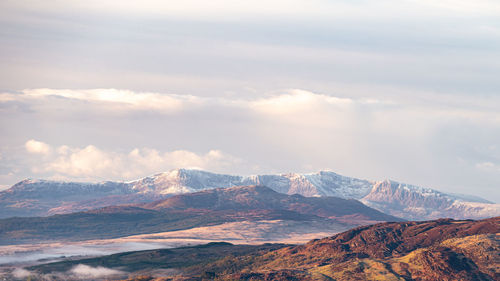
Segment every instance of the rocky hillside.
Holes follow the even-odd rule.
[[[248,275],[263,276],[270,271],[288,273],[294,270],[312,280],[319,276],[331,277],[335,280],[497,280],[500,276],[499,243],[500,217],[479,221],[455,221],[448,219],[424,222],[386,223],[361,227],[327,238],[310,242],[304,245],[286,248],[271,252],[256,261],[243,266],[241,270],[252,274],[228,274],[224,278],[247,279]]]
[[[347,199],[355,199],[383,212],[408,219],[431,219],[446,217],[458,219],[491,217],[500,215],[500,204],[493,204],[483,199],[473,197],[448,194],[431,189],[388,181],[375,182],[342,176],[332,172],[320,172],[312,174],[294,174],[240,176],[216,174],[198,170],[178,169],[162,173],[135,181],[127,182],[79,183],[36,180],[25,180],[0,193],[0,217],[25,216],[42,216],[88,210],[113,205],[150,202],[177,194],[187,193],[218,188],[225,188],[235,186],[258,185],[267,186],[276,191],[285,194],[298,194],[308,197],[317,197],[332,196]]]
[[[184,248],[173,250],[160,250],[133,252],[91,259],[66,261],[30,268],[39,274],[52,274],[69,270],[77,264],[120,269],[130,277],[126,280],[295,280],[409,280],[430,281],[441,280],[445,281],[458,280],[500,280],[500,217],[476,221],[459,221],[444,219],[422,222],[402,222],[384,223],[359,227],[334,236],[312,241],[306,244],[297,246],[276,245],[274,249],[255,248],[256,252],[243,254],[240,248],[226,244],[207,245],[198,255],[208,255],[210,260],[196,261],[192,257],[197,257],[192,248]]]

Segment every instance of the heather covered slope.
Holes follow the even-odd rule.
[[[257,252],[241,255],[240,249],[226,244],[216,247],[224,247],[224,253],[212,246],[207,246],[204,251],[212,252],[210,261],[188,262],[189,257],[173,255],[173,251],[150,251],[134,252],[85,260],[62,262],[38,266],[32,269],[40,273],[47,273],[67,270],[76,264],[101,265],[113,268],[120,268],[130,273],[130,280],[153,280],[132,277],[137,274],[145,275],[159,269],[170,269],[171,274],[159,280],[214,280],[380,280],[418,280],[425,281],[444,280],[500,280],[500,217],[477,221],[456,221],[448,219],[422,222],[393,222],[359,227],[334,236],[312,241],[306,244],[297,246],[276,245],[277,249],[261,249]],[[178,260],[183,258],[187,261],[176,264],[167,264],[169,260]]]
[[[380,212],[374,209],[368,207],[356,200],[350,200],[334,197],[306,197],[296,194],[290,196],[285,194],[279,193],[267,187],[261,186],[246,186],[244,187],[222,188],[208,190],[195,193],[179,195],[147,204],[140,205],[144,208],[156,210],[179,210],[196,209],[217,211],[232,210],[260,210],[265,209],[280,210],[284,210],[327,218],[335,218],[354,222],[358,220],[371,221],[400,221],[401,219]]]
[[[187,229],[204,226],[221,224],[227,222],[271,220],[314,222],[318,225],[324,225],[326,231],[331,232],[333,228],[342,231],[350,227],[381,221],[397,221],[401,219],[387,215],[368,207],[357,201],[330,197],[309,198],[298,195],[287,195],[276,192],[266,187],[258,186],[249,186],[223,189],[216,189],[180,195],[148,204],[133,206],[115,206],[83,212],[45,217],[11,218],[0,220],[0,244],[7,245],[43,241],[78,241],[92,239],[114,238],[138,234],[154,233]]]
[[[383,258],[401,256],[418,249],[432,246],[448,239],[459,238],[475,235],[500,233],[500,217],[477,221],[456,221],[449,219],[444,219],[422,222],[394,222],[363,226],[326,238],[311,242],[275,253],[281,263],[293,264],[305,256],[311,256],[307,263],[317,265],[326,262],[343,262],[353,258],[363,258],[367,257],[383,259]]]
[[[500,250],[499,238],[500,228],[500,217],[478,221],[455,221],[447,219],[424,222],[384,223],[361,227],[327,238],[310,242],[304,245],[286,248],[271,252],[256,261],[242,267],[242,271],[264,275],[269,271],[284,271],[297,270],[313,279],[324,276],[338,280],[498,280],[500,272],[498,266],[500,262],[498,254]],[[243,278],[250,275],[235,273],[235,275],[228,274],[225,278]],[[477,247],[472,246],[477,242]]]
[[[183,247],[171,249],[164,249],[140,251],[120,253],[107,256],[74,261],[60,262],[30,268],[42,273],[48,273],[56,271],[63,272],[78,264],[84,264],[92,266],[102,266],[110,268],[115,267],[125,267],[130,271],[139,271],[143,272],[163,268],[169,268],[202,267],[222,258],[241,256],[252,254],[260,255],[289,245],[283,244],[247,245],[235,245],[222,242],[189,247]]]

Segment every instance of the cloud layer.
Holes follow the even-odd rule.
[[[82,101],[86,103],[92,103],[108,105],[115,109],[122,110],[154,110],[166,113],[174,112],[181,109],[187,104],[192,106],[198,103],[198,98],[191,96],[169,95],[163,95],[156,93],[135,93],[128,90],[106,89],[76,90],[64,89],[66,90],[42,89],[33,89],[29,90],[24,90],[22,97],[14,97],[10,96],[10,99],[22,98],[29,99],[41,99],[45,97],[58,97]],[[4,94],[4,99],[8,99],[8,95]]]
[[[98,1],[46,1],[42,3],[21,0],[0,2],[0,60],[3,64],[0,73],[2,89],[13,91],[29,88],[84,88],[110,88],[133,89],[137,91],[187,93],[200,96],[221,96],[230,95],[253,96],[257,93],[284,88],[310,89],[316,92],[336,93],[344,97],[364,95],[388,95],[389,90],[398,89],[396,96],[415,96],[414,91],[432,91],[434,95],[453,94],[479,96],[495,94],[499,84],[496,73],[500,70],[500,21],[498,17],[500,6],[497,1],[484,0],[436,1],[393,0],[373,1],[328,1],[324,0],[260,1],[236,1],[220,0],[203,3],[199,1],[129,1],[108,1],[104,4]],[[137,105],[140,101],[127,101]]]
[[[178,150],[167,152],[161,152],[157,150],[148,148],[135,148],[127,153],[123,153],[102,150],[93,145],[88,145],[82,148],[71,147],[64,145],[54,148],[47,144],[36,140],[30,140],[25,143],[26,151],[30,153],[37,164],[30,169],[37,176],[47,176],[53,179],[75,180],[90,180],[90,181],[115,179],[120,180],[130,180],[159,172],[177,168],[191,168],[215,170],[226,169],[238,164],[242,161],[218,150],[211,150],[204,154],[198,154],[185,150]]]
[[[71,269],[66,272],[59,272],[47,274],[42,274],[34,272],[21,268],[15,268],[10,272],[10,276],[8,273],[4,272],[0,277],[14,278],[19,279],[25,280],[26,279],[30,280],[31,278],[45,280],[99,280],[109,278],[124,278],[128,275],[125,272],[118,270],[104,267],[100,266],[94,267],[82,264],[78,264]]]
[[[426,99],[390,99],[367,97],[349,98],[297,89],[283,90],[261,94],[258,98],[184,96],[172,94],[134,92],[129,90],[103,89],[71,90],[34,89],[0,94],[0,114],[2,118],[2,128],[10,138],[1,139],[1,184],[9,185],[25,177],[35,177],[92,181],[105,180],[128,180],[175,168],[194,167],[217,172],[246,174],[286,172],[307,172],[328,169],[352,176],[370,179],[388,178],[460,193],[475,193],[493,199],[490,194],[500,185],[499,177],[500,155],[500,112],[494,109],[500,107],[500,101],[497,97],[471,99],[467,97],[449,99],[443,98],[430,101]]]

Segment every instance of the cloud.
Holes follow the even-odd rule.
[[[81,278],[102,278],[115,275],[121,275],[125,273],[122,271],[112,269],[100,266],[96,267],[93,267],[81,264],[78,264],[78,265],[72,268],[69,272]]]
[[[45,154],[45,155],[50,153],[50,146],[45,143],[31,139],[26,142],[25,145],[26,150],[30,153],[39,154]]]
[[[500,116],[495,107],[500,104],[500,99],[493,97],[487,98],[483,97],[471,99],[467,97],[441,96],[440,100],[434,97],[434,104],[429,107],[428,100],[432,95],[423,92],[419,93],[421,100],[390,99],[365,97],[353,98],[348,98],[317,93],[300,89],[292,89],[282,90],[277,93],[253,99],[242,99],[234,96],[224,97],[205,97],[186,95],[135,92],[128,90],[106,89],[68,90],[48,89],[29,89],[16,94],[8,93],[0,93],[0,102],[8,103],[14,101],[31,107],[35,111],[66,111],[69,106],[73,112],[86,113],[91,112],[112,113],[119,111],[125,114],[129,112],[149,112],[181,115],[188,111],[207,111],[214,107],[232,110],[244,110],[252,114],[267,114],[276,116],[311,115],[322,114],[326,117],[340,112],[344,114],[358,110],[381,111],[388,113],[395,109],[407,109],[418,114],[430,113],[436,116],[477,120],[496,123],[500,122]],[[29,142],[26,146],[30,145],[29,151],[35,153],[48,153],[47,146],[42,143]],[[80,102],[77,107],[73,102]]]
[[[490,171],[500,172],[500,165],[492,162],[480,162],[475,165],[477,169],[483,170],[492,172]]]
[[[297,112],[312,111],[318,110],[318,108],[324,108],[324,106],[335,106],[339,108],[346,107],[353,103],[353,100],[346,98],[341,98],[324,95],[298,89],[291,89],[287,93],[257,100],[249,103],[250,108],[251,108],[264,113],[281,115],[282,114],[292,114]]]
[[[87,1],[57,2],[49,3],[45,5],[23,1],[8,2],[5,7],[16,12],[35,9],[46,12],[55,11],[59,13],[70,12],[74,9],[89,13],[123,14],[136,16],[147,15],[166,15],[177,18],[223,20],[257,16],[281,18],[288,17],[310,18],[315,16],[322,19],[335,18],[350,18],[356,15],[371,19],[375,18],[394,17],[398,14],[403,13],[408,16],[420,15],[426,17],[436,15],[447,16],[451,11],[460,15],[476,14],[481,15],[493,15],[500,10],[500,6],[496,1],[486,0],[480,0],[470,1],[466,0],[454,1],[443,0],[438,3],[434,1],[379,1],[375,3],[368,1],[335,1],[275,0],[271,1],[257,0],[253,1],[215,0],[207,3],[194,0],[178,1],[167,1],[149,0],[141,1],[141,5],[131,0],[101,2],[94,0]]]
[[[216,95],[231,91],[239,94],[245,88],[257,88],[266,91],[287,87],[315,89],[320,92],[335,90],[332,83],[347,83],[352,85],[397,86],[406,88],[402,95],[414,88],[466,93],[475,96],[483,92],[494,93],[499,86],[495,75],[498,71],[498,14],[500,10],[499,1],[416,1],[412,0],[356,1],[235,1],[219,0],[202,3],[198,1],[119,1],[57,1],[35,3],[21,0],[17,1],[1,1],[2,24],[11,31],[2,38],[2,57],[6,64],[1,75],[4,89],[38,88],[111,87],[153,91],[170,91]],[[120,21],[120,25],[111,24]]]
[[[183,109],[187,104],[194,105],[199,103],[200,99],[196,97],[188,95],[170,95],[166,94],[134,92],[129,90],[107,89],[71,90],[65,89],[61,90],[57,89],[30,89],[22,91],[23,95],[18,97],[19,99],[28,98],[40,99],[52,97],[59,97],[93,103],[98,103],[105,104],[110,106],[109,110],[117,109],[128,110],[152,110],[164,112],[173,112]],[[0,101],[10,101],[14,99],[13,95],[4,94]]]
[[[100,179],[107,180],[112,179],[124,180],[133,179],[147,175],[176,168],[192,168],[218,170],[228,168],[232,165],[240,163],[240,160],[219,150],[211,150],[204,154],[199,154],[186,150],[177,150],[165,152],[161,152],[157,150],[148,148],[136,148],[127,153],[123,153],[103,150],[93,145],[89,145],[81,148],[64,145],[58,147],[50,157],[44,157],[33,162],[32,172],[39,174],[45,174],[57,179],[76,179],[91,180]],[[41,143],[34,140],[30,140],[31,143]]]
[[[181,97],[171,94],[156,93],[158,99],[178,100],[181,106],[173,110],[168,103],[156,107],[142,102],[142,93],[129,90],[97,89],[68,91],[64,90],[36,89],[13,94],[0,108],[3,130],[13,138],[2,139],[0,150],[0,184],[12,184],[27,177],[90,181],[105,180],[130,180],[175,168],[196,168],[225,173],[248,174],[284,172],[311,172],[323,169],[330,169],[346,175],[370,179],[388,178],[420,185],[448,189],[443,191],[467,193],[467,188],[481,182],[481,190],[500,184],[499,180],[487,162],[498,163],[500,152],[495,145],[500,142],[500,99],[495,96],[488,97],[434,96],[430,93],[421,93],[414,99],[338,95],[299,89],[277,90],[246,98],[237,95]],[[121,95],[113,96],[118,92],[124,92],[122,103]]]
[[[41,274],[36,272],[32,272],[28,270],[21,268],[16,268],[11,271],[11,275],[15,278],[24,280],[32,278],[36,280],[92,280],[104,278],[115,277],[123,277],[127,275],[126,272],[114,269],[104,267],[100,266],[94,267],[82,264],[78,264],[71,269],[66,272],[58,272],[47,274]],[[28,253],[27,257],[30,258]],[[0,273],[0,277],[2,276]]]

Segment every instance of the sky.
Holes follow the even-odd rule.
[[[390,179],[449,192],[478,195],[495,202],[500,201],[500,1],[428,0],[337,1],[300,0],[276,1],[152,1],[53,1],[2,0],[0,5],[0,188],[7,188],[25,178],[86,181],[131,180],[176,168],[197,168],[215,172],[246,175],[294,172],[306,173],[328,170],[349,176],[372,180]]]

